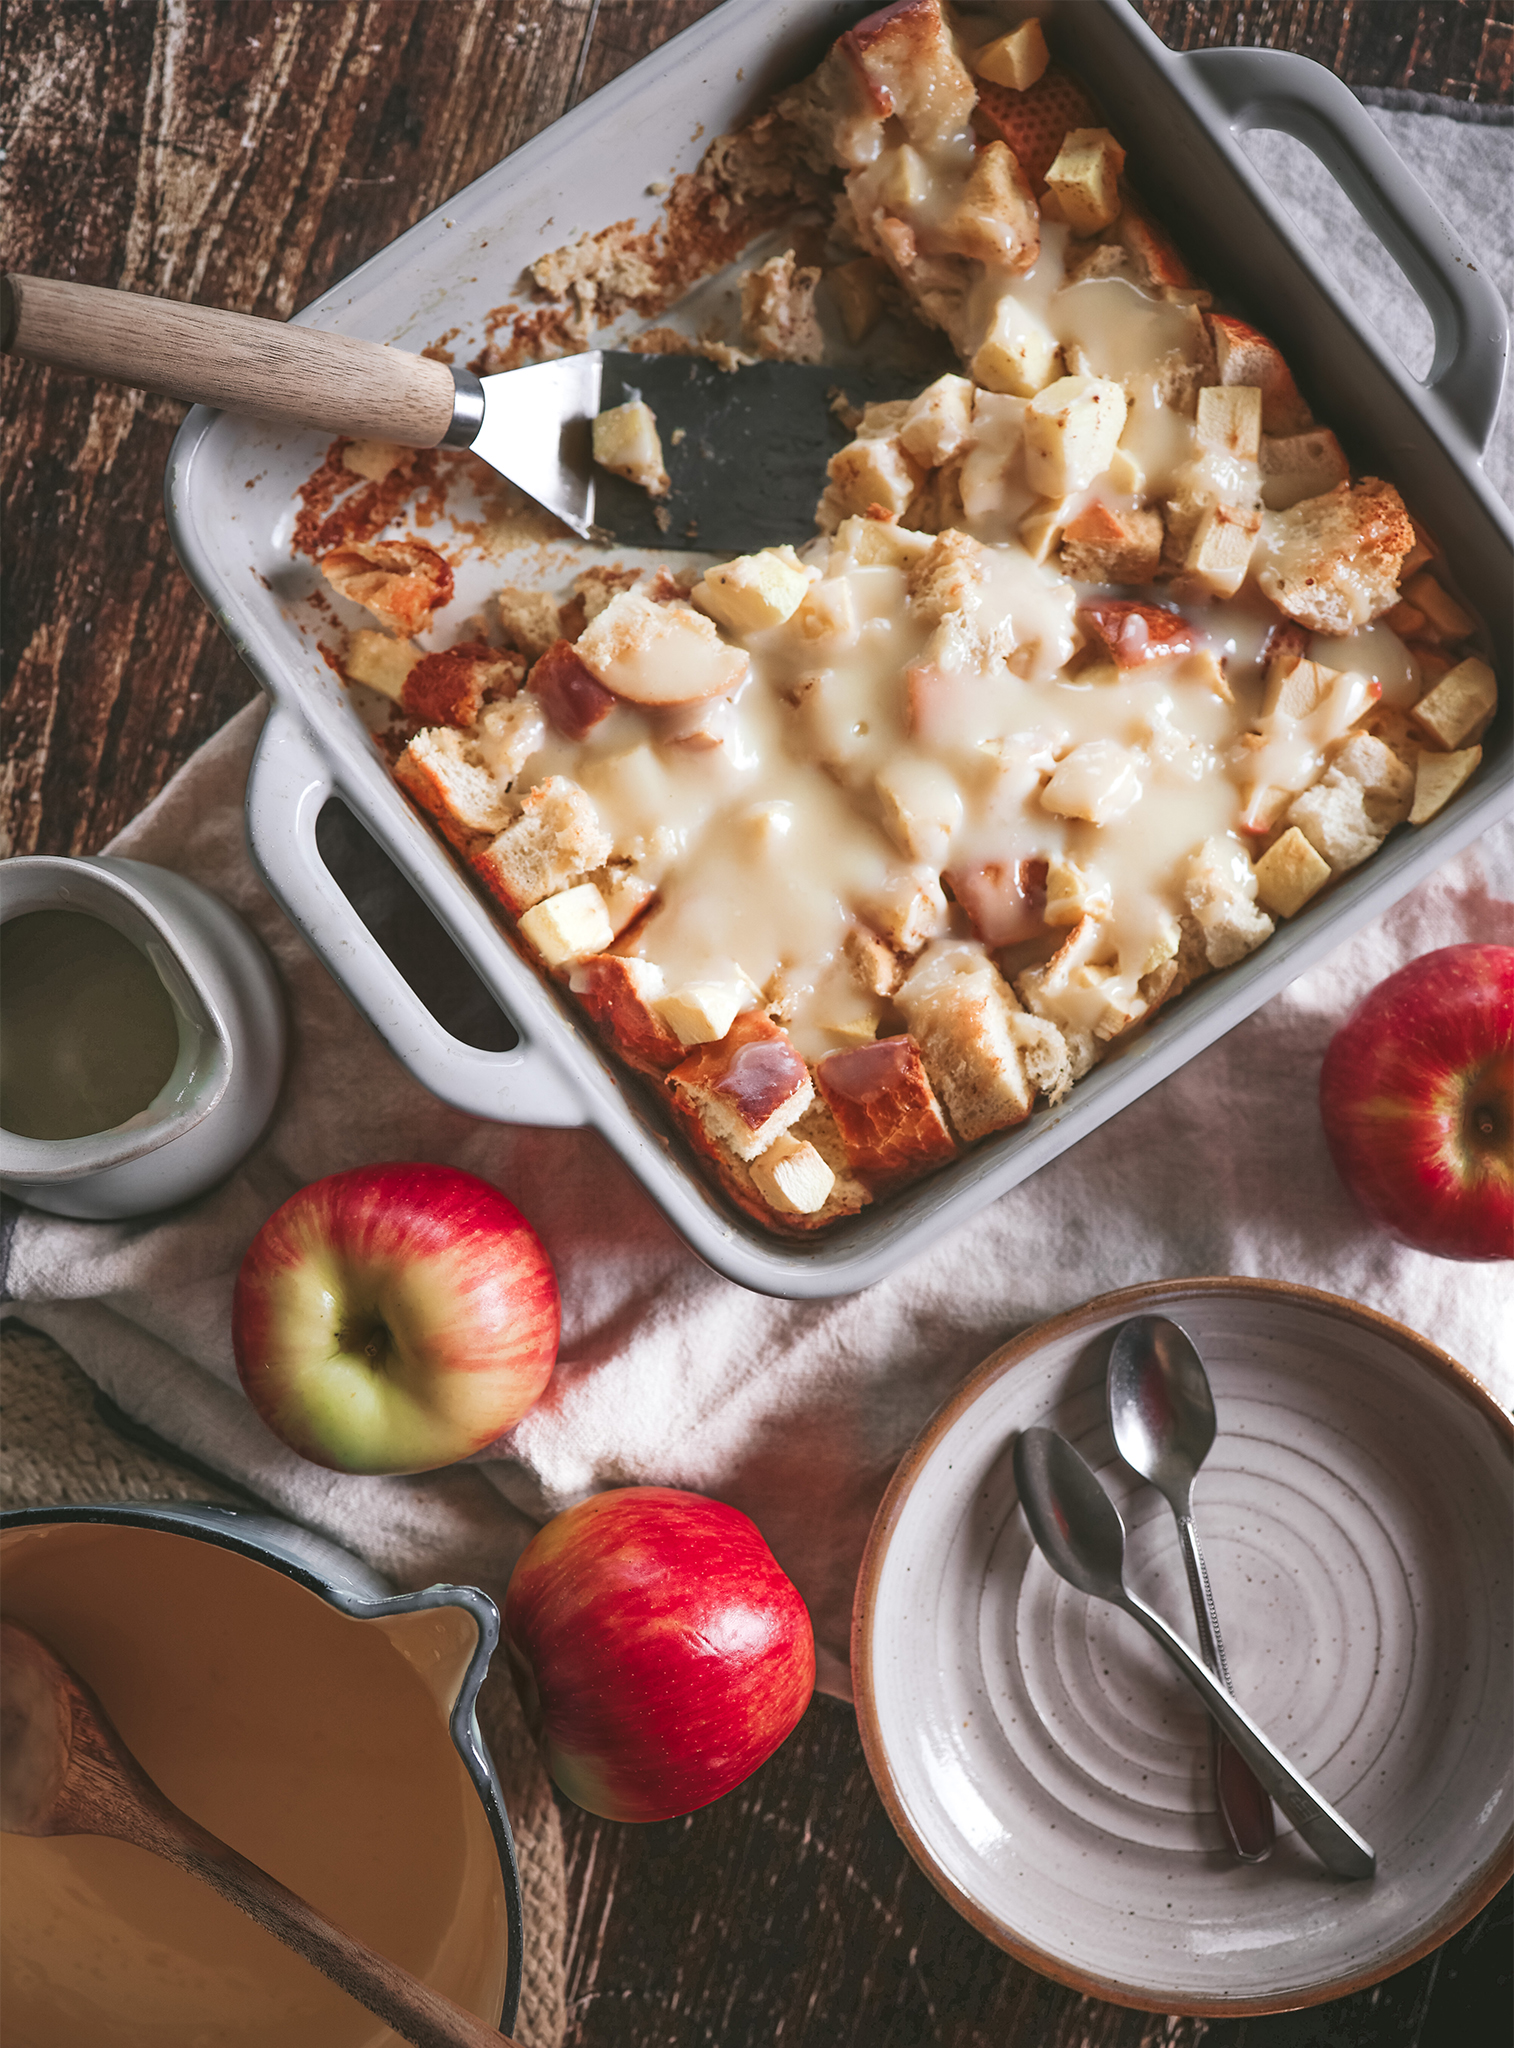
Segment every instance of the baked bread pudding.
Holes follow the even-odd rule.
[[[1237,963],[1401,826],[1423,824],[1475,773],[1496,693],[1479,628],[1390,481],[1356,475],[1265,334],[1217,309],[1128,185],[1125,149],[1076,81],[1052,65],[1034,20],[989,40],[930,0],[902,0],[844,34],[816,73],[717,149],[721,176],[759,179],[834,220],[818,263],[787,253],[753,269],[743,296],[752,349],[814,357],[818,303],[856,339],[886,314],[940,329],[961,362],[910,399],[867,407],[830,465],[813,535],[684,575],[597,564],[566,593],[508,588],[462,644],[425,654],[413,640],[452,591],[446,561],[414,536],[347,543],[324,558],[329,581],[379,622],[350,634],[343,667],[399,706],[395,777],[492,897],[520,947],[578,1001],[620,1059],[645,1077],[734,1201],[779,1231],[825,1228],[1054,1103],[1197,980]],[[634,402],[601,420],[595,452],[655,493],[668,487],[654,418]],[[537,267],[583,291],[585,264],[560,250]],[[363,443],[348,467],[382,479],[385,458]]]

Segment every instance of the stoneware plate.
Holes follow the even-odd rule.
[[[1216,1278],[1152,1285],[1102,1297],[1011,1342],[984,1362],[925,1429],[898,1471],[875,1521],[858,1586],[851,1657],[860,1723],[870,1767],[895,1826],[935,1886],[986,1936],[1038,1970],[1104,1999],[1161,2012],[1245,2015],[1332,2000],[1395,1972],[1447,1939],[1510,1875],[1514,1700],[1511,1423],[1462,1368],[1412,1331],[1345,1300],[1286,1284]],[[1104,1380],[1112,1333],[1129,1315],[1170,1315],[1198,1344],[1214,1389],[1220,1431],[1194,1499],[1238,1698],[1378,1852],[1378,1877],[1366,1885],[1329,1877],[1283,1820],[1270,1861],[1241,1867],[1226,1853],[1209,1783],[1207,1723],[1195,1696],[1132,1619],[1065,1586],[1034,1548],[1013,1484],[1011,1445],[1023,1427],[1048,1423],[1074,1440],[1118,1503],[1128,1531],[1127,1583],[1193,1640],[1191,1612],[1170,1508],[1118,1461],[1105,1414]]]

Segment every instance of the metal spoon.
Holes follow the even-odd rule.
[[[1191,1487],[1216,1437],[1216,1418],[1211,1390],[1198,1352],[1182,1328],[1167,1318],[1146,1316],[1129,1319],[1116,1334],[1107,1374],[1108,1413],[1117,1448],[1124,1462],[1166,1496],[1176,1519],[1202,1657],[1228,1692],[1231,1687],[1214,1600],[1193,1517]],[[1220,1815],[1234,1853],[1241,1861],[1258,1862],[1269,1856],[1276,1836],[1270,1800],[1248,1767],[1215,1725],[1211,1723],[1211,1763]]]
[[[0,1832],[35,1836],[85,1834],[118,1838],[164,1858],[215,1889],[418,2048],[517,2048],[509,2038],[331,1923],[301,1898],[202,1827],[170,1802],[132,1756],[91,1692],[29,1627],[4,1619],[0,1631]]]
[[[1054,1430],[1033,1427],[1016,1438],[1013,1459],[1019,1496],[1037,1544],[1056,1572],[1084,1594],[1111,1602],[1133,1616],[1162,1647],[1201,1696],[1208,1711],[1326,1867],[1342,1878],[1360,1879],[1375,1876],[1374,1850],[1314,1789],[1161,1617],[1128,1591],[1123,1581],[1124,1527],[1117,1510],[1078,1451]]]

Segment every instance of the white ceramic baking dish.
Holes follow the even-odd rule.
[[[1054,51],[1078,69],[1117,125],[1142,188],[1224,300],[1277,336],[1320,416],[1336,427],[1358,467],[1390,477],[1446,548],[1461,585],[1493,629],[1503,702],[1477,779],[1427,828],[1396,834],[1376,857],[1296,918],[1247,961],[1203,984],[1070,1094],[921,1184],[808,1241],[778,1236],[737,1212],[697,1169],[652,1092],[604,1052],[577,1007],[523,963],[479,895],[389,777],[347,692],[319,652],[312,568],[289,554],[295,490],[321,459],[323,441],[196,409],[175,442],[166,489],[171,530],[188,571],[273,702],[247,795],[251,847],[275,895],[395,1054],[438,1097],[482,1117],[541,1125],[593,1125],[620,1154],[686,1241],[717,1270],[756,1290],[797,1297],[830,1297],[866,1286],[1029,1175],[1207,1046],[1487,827],[1511,800],[1511,520],[1479,466],[1502,389],[1508,323],[1498,295],[1341,81],[1301,57],[1246,49],[1170,54],[1123,0],[1050,0],[983,10],[1011,19],[1039,13]],[[521,268],[541,253],[636,210],[649,222],[658,203],[645,190],[696,164],[709,137],[748,115],[781,83],[802,74],[865,6],[826,0],[730,0],[467,188],[299,315],[305,323],[418,350],[449,329],[462,356],[482,342],[487,312],[520,292]],[[1253,125],[1284,129],[1307,144],[1352,197],[1422,297],[1436,328],[1435,364],[1421,384],[1367,331],[1251,168],[1235,136]],[[445,1031],[360,920],[317,850],[317,819],[330,798],[341,797],[402,870],[514,1025],[519,1044],[505,1053],[468,1046]],[[442,639],[501,582],[527,580],[505,561],[468,558]]]

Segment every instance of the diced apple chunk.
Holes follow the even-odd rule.
[[[1110,225],[1120,213],[1119,177],[1125,162],[1125,151],[1106,128],[1072,129],[1064,137],[1060,151],[1046,174],[1046,184],[1075,233],[1089,236]]]
[[[835,1184],[836,1177],[814,1146],[785,1132],[750,1166],[751,1175],[763,1197],[774,1210],[786,1214],[812,1214],[823,1208]]]
[[[1481,738],[1496,708],[1497,684],[1491,667],[1477,657],[1469,657],[1443,675],[1430,692],[1410,711],[1411,719],[1429,739],[1446,752],[1461,750]]]
[[[729,634],[738,636],[780,625],[792,615],[807,594],[811,579],[791,546],[785,545],[740,557],[708,570],[691,595],[691,601]]]
[[[1403,585],[1403,597],[1429,619],[1437,634],[1449,641],[1460,641],[1475,631],[1475,621],[1428,569],[1422,569]]]
[[[1414,797],[1408,820],[1411,825],[1421,825],[1437,814],[1463,786],[1479,766],[1482,758],[1482,748],[1476,745],[1449,754],[1422,750],[1417,759]]]
[[[1199,593],[1221,599],[1234,596],[1245,580],[1261,525],[1261,514],[1246,507],[1215,505],[1206,508],[1194,533],[1184,565],[1182,580],[1185,594]]]
[[[350,633],[345,656],[345,670],[350,680],[374,689],[396,702],[400,701],[406,676],[423,658],[420,651],[407,639],[400,639],[371,629],[359,628]]]
[[[1050,59],[1040,22],[1032,17],[1010,32],[983,45],[971,58],[972,67],[978,77],[1016,91],[1025,91],[1044,74]]]
[[[1201,448],[1250,461],[1258,461],[1261,440],[1262,394],[1259,388],[1243,385],[1215,385],[1202,388],[1198,391],[1195,427],[1196,440]]]
[[[1289,828],[1255,863],[1258,901],[1264,910],[1276,916],[1291,918],[1331,876],[1331,867],[1295,825]]]
[[[884,566],[907,569],[935,546],[937,535],[900,526],[896,522],[853,516],[842,521],[833,538],[832,569],[836,568],[838,555],[845,557],[845,566],[867,567]]]
[[[520,915],[517,927],[550,969],[557,969],[583,957],[605,952],[614,941],[614,929],[603,899],[594,883],[586,882],[542,900]]]
[[[1059,379],[1031,398],[1026,407],[1023,426],[1026,476],[1033,490],[1045,498],[1061,498],[1087,488],[1108,467],[1126,423],[1127,402],[1118,382],[1083,376]]]
[[[1056,379],[1059,365],[1060,346],[1051,331],[1037,315],[1008,293],[998,299],[989,331],[972,359],[973,380],[986,390],[1026,398],[1034,397]]]
[[[602,412],[594,419],[592,433],[594,461],[646,491],[653,497],[665,495],[670,487],[654,413],[641,399],[631,399],[619,406]]]
[[[936,379],[912,402],[898,434],[905,451],[927,467],[937,467],[958,453],[971,438],[973,383],[968,379],[950,372]]]
[[[750,1004],[751,997],[747,988],[735,982],[702,982],[687,984],[657,1001],[654,1006],[664,1021],[685,1046],[717,1042],[726,1036],[738,1015]]]

